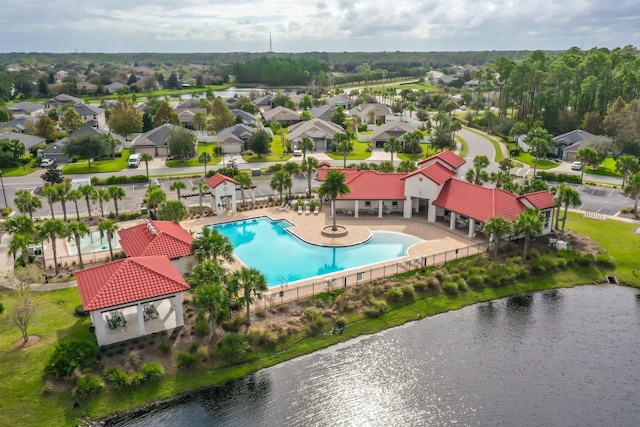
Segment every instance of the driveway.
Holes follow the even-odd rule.
[[[494,161],[495,151],[493,144],[481,135],[466,129],[463,129],[457,133],[466,141],[468,147],[468,151],[465,157],[466,162],[459,170],[458,176],[463,177],[465,176],[468,170],[473,168],[473,160],[476,156],[483,155],[487,157],[490,161],[489,167],[486,169],[490,172],[498,172],[500,166]]]

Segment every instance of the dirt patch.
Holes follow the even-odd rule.
[[[38,335],[29,335],[27,340],[26,342],[21,338],[14,342],[13,345],[14,348],[27,348],[31,347],[35,345],[40,341],[41,337]]]

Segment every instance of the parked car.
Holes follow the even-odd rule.
[[[41,160],[40,167],[45,168],[55,165],[56,162],[55,159],[51,159],[45,158]]]
[[[303,154],[301,149],[297,148],[296,147],[293,151],[293,156],[302,156],[302,154]]]
[[[571,167],[572,170],[582,170],[583,166],[583,162],[578,161],[574,161]]]

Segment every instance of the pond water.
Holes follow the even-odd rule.
[[[419,426],[427,425],[582,426],[640,426],[640,347],[638,343],[640,328],[640,297],[635,289],[607,285],[581,287],[520,295],[477,305],[428,318],[370,336],[363,337],[263,370],[239,380],[201,392],[160,411],[135,418],[122,419],[109,425],[126,426]]]

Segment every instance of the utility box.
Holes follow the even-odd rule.
[[[261,169],[259,168],[255,168],[251,169],[251,176],[261,176]]]
[[[80,186],[91,185],[91,180],[89,179],[73,179],[71,183],[71,184],[72,189],[78,189]]]

